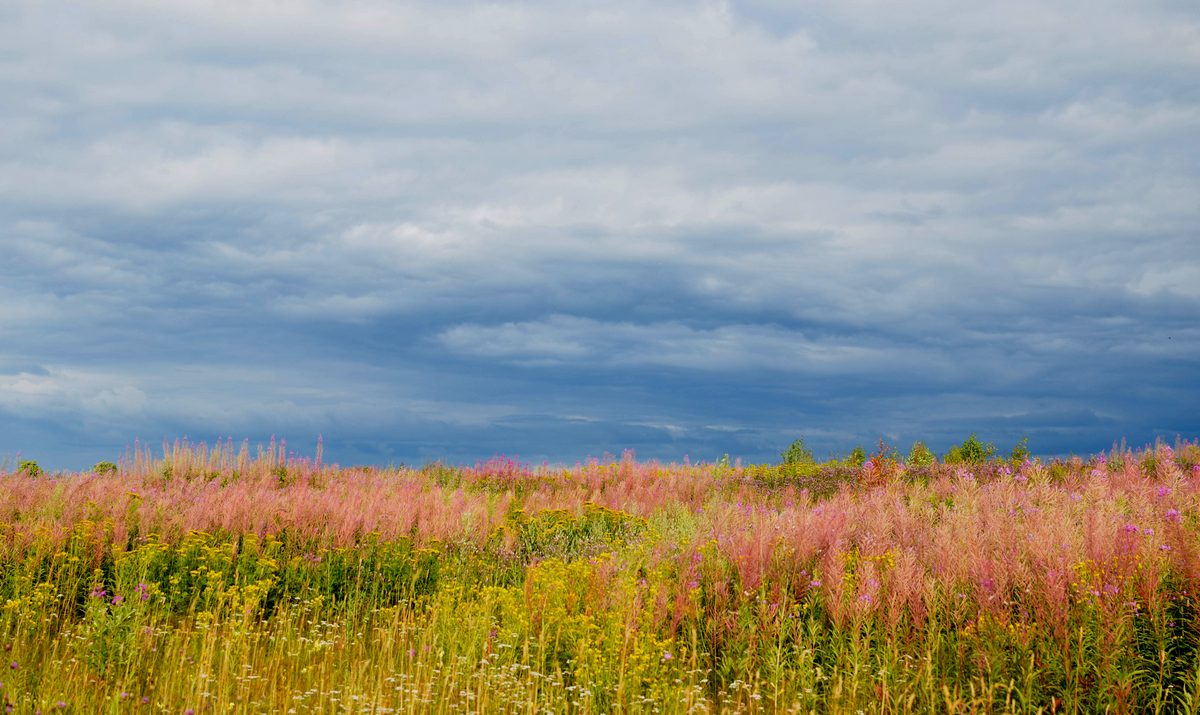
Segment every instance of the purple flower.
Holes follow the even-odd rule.
[[[662,660],[665,661],[669,661],[673,659],[673,655],[670,652],[664,651],[662,655]]]
[[[1161,498],[1167,496],[1171,493],[1171,489],[1166,486],[1160,486],[1157,490],[1157,496]]]
[[[119,595],[114,595],[112,598],[112,602],[114,605],[118,605],[124,601],[123,597]]]
[[[67,707],[67,703],[61,700],[56,702],[56,708],[60,709],[64,709]]]
[[[1127,524],[1124,528],[1125,532],[1135,534],[1139,532],[1140,528],[1135,524]]]
[[[1177,509],[1172,508],[1167,510],[1164,515],[1165,520],[1178,523],[1182,519],[1180,511]]]

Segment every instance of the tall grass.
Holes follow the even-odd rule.
[[[1186,442],[1070,460],[913,466],[878,455],[863,465],[667,465],[624,458],[558,470],[497,459],[468,468],[342,468],[290,456],[281,443],[258,450],[177,442],[157,456],[139,447],[114,472],[33,476],[27,472],[0,473],[0,698],[16,712],[752,712],[1200,712],[1197,605],[1200,571],[1200,447]]]

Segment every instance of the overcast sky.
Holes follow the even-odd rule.
[[[329,460],[347,463],[473,462],[499,453],[563,463],[633,448],[640,458],[766,460],[800,435],[822,456],[885,439],[904,448],[920,437],[940,449],[974,431],[1006,449],[1025,435],[1036,453],[1096,452],[1125,437],[1132,443],[1200,436],[1200,13],[1196,0],[951,1],[537,2],[501,3],[226,0],[3,1],[0,14],[0,458],[34,458],[47,468],[77,468],[117,457],[135,440],[285,437],[294,450],[310,455],[320,433]]]

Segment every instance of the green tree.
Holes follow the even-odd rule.
[[[995,454],[996,448],[993,443],[982,443],[973,432],[961,445],[952,445],[944,460],[947,464],[980,464],[985,462]]]
[[[791,465],[806,464],[814,464],[815,460],[811,451],[804,444],[803,439],[795,439],[781,455],[782,463]]]

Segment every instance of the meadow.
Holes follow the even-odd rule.
[[[0,471],[0,700],[8,712],[169,713],[662,713],[709,712],[958,713],[1200,713],[1197,600],[1200,595],[1200,446],[1185,441],[1056,461],[958,451],[940,460],[916,449],[906,458],[888,450],[818,463],[802,450],[773,465],[640,463],[630,455],[563,468],[535,467],[500,458],[471,467],[344,468],[290,455],[285,447],[175,442],[156,454],[143,447],[87,473],[45,475],[30,462]]]

